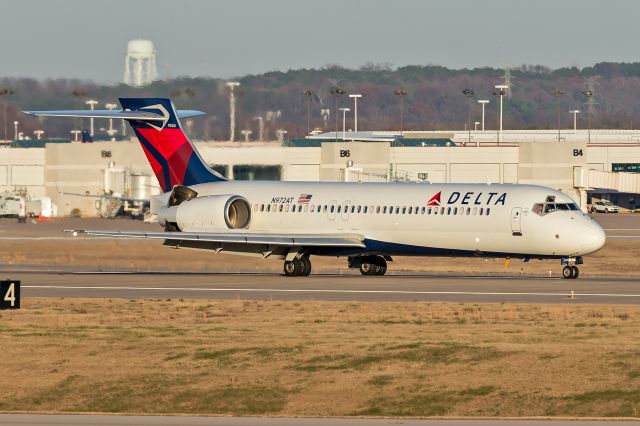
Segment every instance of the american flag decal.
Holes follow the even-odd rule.
[[[300,204],[308,204],[310,201],[312,197],[312,194],[300,194],[300,195],[297,202]]]

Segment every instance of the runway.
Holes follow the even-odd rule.
[[[169,273],[96,273],[16,272],[7,274],[9,278],[22,280],[22,297],[93,297],[139,299],[181,298],[190,299],[294,300],[353,301],[413,301],[555,303],[632,304],[640,303],[640,278],[581,278],[577,280],[564,280],[560,278],[467,276],[422,274],[390,275],[382,277],[364,277],[360,275],[313,275],[309,277],[286,277],[276,274],[243,274],[213,273],[209,274]]]
[[[359,426],[363,425],[380,426],[402,425],[413,426],[493,426],[497,424],[504,426],[604,426],[623,423],[630,426],[640,426],[640,421],[582,420],[499,420],[495,419],[479,420],[465,420],[453,419],[449,420],[381,419],[277,418],[239,417],[173,416],[131,416],[97,415],[49,415],[27,414],[0,414],[0,424],[15,426],[63,425],[76,426],[92,425],[113,426],[201,426],[205,425],[216,426]]]

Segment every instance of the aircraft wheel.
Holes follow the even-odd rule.
[[[566,266],[563,268],[562,275],[564,279],[569,279],[573,278],[574,273],[573,271],[573,267],[571,266]]]
[[[372,258],[372,263],[375,264],[377,271],[376,269],[375,275],[379,275],[381,276],[385,274],[387,269],[387,263],[385,259],[381,256],[376,256]]]
[[[573,272],[571,279],[577,279],[579,275],[579,270],[577,266],[572,266]]]
[[[285,261],[284,264],[284,272],[285,276],[299,276],[302,271],[303,266],[301,261],[297,260],[291,261]]]
[[[312,268],[312,267],[309,256],[304,256],[299,259],[299,261],[302,265],[300,276],[309,276],[311,272]]]
[[[360,271],[362,275],[373,275],[374,264],[370,263],[369,259],[364,259],[360,266]]]

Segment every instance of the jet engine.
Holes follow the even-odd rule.
[[[158,221],[168,231],[224,231],[228,229],[243,229],[249,227],[251,220],[251,205],[244,197],[237,195],[218,195],[197,197],[197,192],[185,187],[175,187],[166,206],[161,208],[158,214]]]

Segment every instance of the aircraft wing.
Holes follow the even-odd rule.
[[[154,232],[132,231],[92,230],[65,230],[65,232],[72,232],[76,235],[81,234],[112,237],[158,239],[177,241],[186,241],[259,245],[265,245],[289,247],[342,247],[365,248],[364,236],[356,234],[288,234],[233,232],[223,233],[195,232]]]
[[[60,192],[57,194],[68,196],[75,196],[87,198],[108,199],[116,199],[124,201],[149,203],[151,199],[141,198],[137,198],[124,196],[120,196],[107,194],[87,194],[67,192]]]

